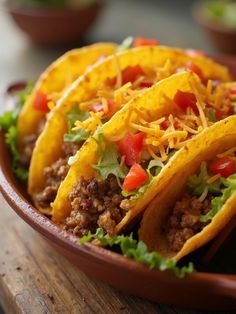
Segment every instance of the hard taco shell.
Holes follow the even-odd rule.
[[[128,127],[131,122],[138,123],[140,114],[144,117],[151,117],[155,120],[169,113],[174,113],[179,110],[173,102],[167,105],[165,101],[162,101],[163,94],[172,99],[178,89],[182,91],[192,91],[190,84],[199,83],[199,79],[194,73],[186,72],[174,75],[161,81],[148,90],[143,94],[132,100],[124,107],[119,111],[99,130],[106,139],[113,139],[119,135],[126,133]],[[98,145],[96,140],[99,134],[95,134],[92,138],[88,139],[82,147],[77,153],[75,158],[76,162],[71,166],[67,176],[61,185],[54,203],[52,203],[53,211],[53,217],[54,221],[59,222],[63,221],[71,212],[71,208],[68,196],[73,187],[76,183],[79,176],[82,176],[86,179],[96,176],[96,173],[92,165],[97,163],[99,157],[97,154]],[[141,213],[149,203],[161,189],[162,184],[166,183],[170,177],[166,176],[166,172],[173,163],[168,162],[161,172],[153,181],[144,195],[140,197],[137,201],[133,202],[133,206],[122,220],[116,227],[116,234],[123,229]]]
[[[164,235],[163,228],[165,226],[166,220],[175,203],[184,193],[188,177],[196,172],[199,168],[202,161],[212,160],[217,154],[226,150],[236,145],[236,116],[231,116],[224,120],[218,122],[198,135],[188,144],[173,157],[165,174],[168,179],[166,182],[162,183],[158,193],[145,211],[139,232],[139,238],[145,242],[150,250],[159,252],[164,257],[173,259],[177,261],[208,242],[214,238],[227,224],[236,213],[236,192],[230,197],[208,225],[207,225],[198,233],[186,241],[184,245],[180,251],[176,253],[171,250]]]
[[[41,119],[45,116],[45,112],[34,109],[34,102],[37,92],[40,91],[47,95],[54,93],[61,92],[76,79],[83,74],[86,69],[97,61],[99,57],[111,55],[116,52],[117,47],[116,44],[110,43],[99,43],[93,45],[80,48],[69,51],[51,64],[42,74],[38,80],[31,94],[27,99],[18,119],[17,126],[19,133],[19,145],[21,148],[21,142],[23,137],[37,132]]]

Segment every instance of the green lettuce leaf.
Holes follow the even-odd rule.
[[[74,126],[75,122],[78,121],[83,121],[87,120],[90,116],[88,111],[83,111],[83,112],[77,107],[79,106],[75,106],[67,115],[68,127],[69,132],[71,131]]]
[[[79,241],[80,244],[83,244],[92,240],[95,239],[99,240],[102,245],[111,247],[115,246],[119,246],[123,255],[138,262],[138,263],[143,264],[153,269],[158,269],[162,271],[170,269],[174,271],[179,278],[183,278],[186,274],[194,271],[194,266],[190,262],[188,266],[178,267],[175,261],[170,259],[166,259],[156,252],[149,252],[146,245],[143,241],[138,241],[134,239],[132,234],[128,235],[130,236],[120,235],[115,236],[107,238],[104,234],[104,230],[99,227],[94,235],[90,233],[82,237]]]
[[[79,129],[78,131],[74,131],[70,133],[64,135],[64,141],[67,142],[79,143],[83,141],[85,141],[89,138],[90,134],[90,133],[83,129]]]
[[[76,121],[83,121],[87,120],[90,116],[88,111],[84,111],[83,112],[76,106],[67,114],[68,132],[68,133],[64,135],[64,141],[67,142],[79,143],[84,141],[88,139],[90,135],[90,133],[83,129],[80,129],[75,131],[71,130],[73,129],[75,125],[74,125]]]
[[[123,179],[127,175],[128,171],[127,167],[125,165],[121,166],[118,160],[120,156],[119,155],[118,150],[116,144],[107,142],[104,142],[102,146],[101,143],[101,136],[100,134],[99,143],[99,147],[98,152],[100,156],[100,159],[97,165],[93,165],[93,167],[97,170],[100,177],[103,180],[107,179],[107,177],[111,174],[113,174],[117,179],[119,183],[119,179]]]
[[[1,117],[0,115],[0,126],[1,130],[7,131],[10,127],[16,124],[16,118],[13,112],[10,112],[9,111],[5,112]]]
[[[120,51],[118,52],[128,50],[132,46],[134,39],[134,38],[130,36],[126,38],[122,41],[122,43],[118,46],[117,50]]]
[[[216,110],[212,108],[208,108],[207,111],[208,111],[208,115],[209,121],[213,122],[214,123],[217,121],[216,116]]]
[[[211,204],[211,209],[207,214],[203,215],[200,217],[200,221],[205,222],[206,222],[213,219],[216,214],[218,213],[225,203],[231,196],[236,190],[236,174],[233,174],[226,179],[224,178],[220,178],[218,181],[226,188],[222,188],[221,191],[222,194],[212,199]]]
[[[24,90],[18,93],[18,101],[16,107],[13,111],[9,111],[5,112],[1,117],[0,115],[0,129],[5,131],[5,141],[11,152],[13,160],[12,167],[13,167],[13,171],[18,178],[23,181],[27,181],[28,177],[28,172],[25,168],[20,165],[20,155],[17,147],[18,131],[16,124],[20,113],[24,105],[26,98],[31,92],[33,87],[32,83],[29,83]]]
[[[206,186],[207,186],[207,181],[209,177],[208,175],[207,166],[206,162],[202,162],[201,165],[199,174],[195,174],[189,177],[187,183],[188,188],[190,189],[193,195],[195,195],[200,196],[203,192],[204,191]]]
[[[211,194],[220,194],[221,192],[221,180],[219,179],[212,183],[213,184],[208,184],[207,181],[210,177],[208,173],[207,167],[207,163],[202,161],[199,174],[195,174],[189,177],[187,182],[187,186],[190,190],[192,194],[197,196],[201,196],[206,187]]]

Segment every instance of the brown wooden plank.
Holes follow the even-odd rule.
[[[0,194],[0,303],[7,314],[10,313],[25,313],[29,314],[54,313],[120,313],[183,313],[188,314],[197,312],[177,310],[173,307],[150,302],[137,297],[128,295],[116,290],[101,282],[89,277],[77,268],[69,263],[64,257],[60,256],[33,230],[20,219],[6,203]]]

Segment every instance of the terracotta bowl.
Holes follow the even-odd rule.
[[[142,297],[157,302],[175,305],[187,308],[219,310],[228,310],[236,309],[236,275],[230,274],[221,274],[201,272],[195,272],[182,279],[177,278],[172,271],[167,271],[163,272],[156,270],[152,270],[108,249],[97,247],[89,243],[82,246],[78,244],[78,239],[74,236],[63,230],[37,211],[32,205],[26,191],[18,181],[13,176],[11,170],[11,158],[7,148],[4,142],[4,134],[0,131],[0,190],[14,211],[34,229],[40,233],[48,242],[52,246],[62,255],[75,265],[88,274],[101,280],[122,291]],[[231,59],[226,63],[227,59],[222,60],[231,67],[233,73],[236,75],[236,59]]]
[[[208,18],[204,15],[203,10],[204,1],[199,1],[201,2],[197,2],[193,8],[193,15],[196,20],[201,26],[210,42],[220,51],[226,53],[232,53],[232,54],[236,53],[236,29],[230,28],[221,23],[218,22]]]
[[[78,42],[84,35],[92,25],[97,17],[99,12],[105,1],[97,1],[92,4],[84,8],[77,9],[46,7],[20,7],[8,6],[7,9],[12,18],[18,27],[26,34],[30,37],[32,41],[40,45],[53,46],[59,46],[72,44]]]

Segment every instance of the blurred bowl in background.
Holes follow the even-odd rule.
[[[15,7],[10,5],[6,6],[7,10],[18,27],[29,36],[34,43],[46,46],[58,46],[69,45],[77,42],[82,39],[84,35],[96,20],[99,12],[104,5],[104,1],[98,0],[85,7],[77,8],[60,7],[40,6],[21,6]]]
[[[221,19],[215,19],[210,16],[206,14],[206,5],[210,1],[197,1],[193,7],[193,16],[195,19],[201,26],[206,34],[206,35],[213,45],[220,51],[226,53],[236,53],[236,27],[229,27],[224,23],[219,20]]]

